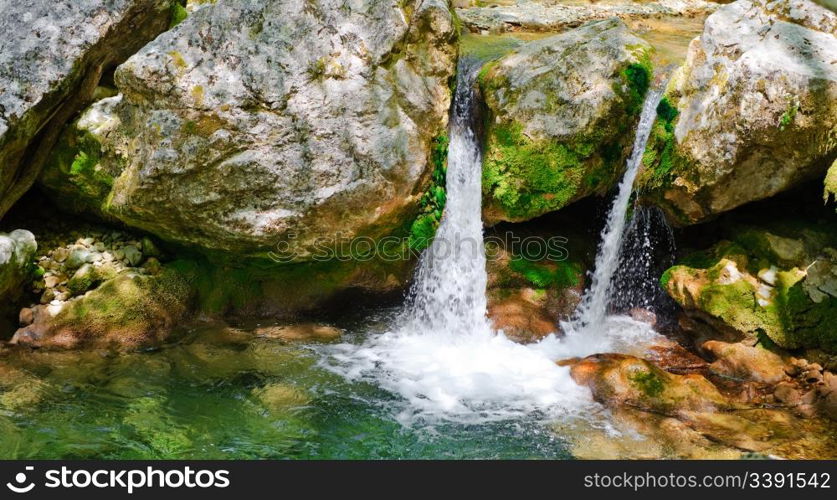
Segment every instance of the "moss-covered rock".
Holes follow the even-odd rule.
[[[777,2],[766,0],[740,0],[720,8],[707,19],[702,35],[691,44],[685,64],[672,76],[643,160],[645,168],[638,181],[647,199],[665,209],[672,220],[681,225],[694,224],[749,202],[769,197],[813,179],[821,178],[837,156],[837,68],[831,63],[837,50],[837,14],[808,0]]]
[[[829,352],[837,352],[837,338],[833,326],[837,320],[837,248],[832,225],[825,224],[806,224],[797,219],[796,223],[776,223],[768,229],[753,227],[738,227],[733,233],[733,241],[722,241],[707,251],[696,253],[664,273],[660,285],[686,310],[699,312],[754,339],[763,334],[785,349],[819,348]]]
[[[195,311],[197,291],[195,286],[197,269],[192,263],[181,261],[171,263],[158,275],[123,274],[107,281],[93,291],[59,305],[43,305],[35,307],[33,323],[16,331],[12,343],[43,347],[71,348],[93,346],[101,347],[138,348],[158,345],[166,340],[176,326]]]
[[[0,330],[8,328],[8,324],[13,324],[18,315],[19,303],[24,295],[26,285],[38,277],[44,271],[35,265],[34,261],[37,248],[37,243],[33,234],[26,230],[15,230],[8,234],[0,233]]]
[[[630,33],[619,19],[609,19],[524,45],[502,58],[485,65],[479,75],[478,82],[488,109],[486,121],[486,141],[483,166],[484,219],[489,223],[527,220],[561,208],[583,197],[608,190],[620,175],[630,146],[631,132],[650,82],[651,72],[648,44]]]

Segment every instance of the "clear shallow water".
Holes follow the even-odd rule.
[[[219,329],[202,341],[172,346],[156,352],[107,357],[100,353],[15,353],[3,359],[3,368],[21,383],[6,390],[0,404],[0,458],[111,458],[115,459],[194,458],[246,459],[267,458],[320,459],[433,458],[570,458],[562,440],[535,417],[477,423],[447,422],[405,427],[399,420],[399,409],[408,404],[403,398],[365,382],[351,382],[318,366],[325,346],[286,345],[274,340],[260,339]],[[346,340],[362,344],[364,335],[348,333]],[[272,400],[258,396],[271,388],[279,388]]]

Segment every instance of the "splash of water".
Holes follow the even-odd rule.
[[[551,336],[537,344],[523,345],[511,341],[501,332],[494,332],[486,315],[486,276],[481,216],[481,161],[479,145],[473,130],[474,104],[473,82],[478,66],[460,63],[454,109],[451,122],[447,177],[447,205],[434,241],[422,256],[409,299],[394,328],[381,334],[371,335],[361,344],[343,344],[329,347],[328,368],[351,380],[367,381],[402,397],[403,403],[398,417],[405,425],[428,424],[441,420],[475,423],[534,416],[549,419],[589,410],[593,404],[589,392],[573,382],[568,369],[554,363],[559,359],[605,351],[624,350],[636,345],[637,335],[649,336],[650,328],[643,324],[640,328],[628,318],[613,318],[609,324],[609,334],[590,339],[575,334],[563,339]],[[648,114],[656,108],[657,94],[652,94],[646,103],[631,164],[620,188],[620,197],[614,205],[612,219],[603,250],[619,245],[612,235],[622,231],[627,200],[641,153],[648,136]],[[610,277],[606,276],[598,279],[599,284]]]

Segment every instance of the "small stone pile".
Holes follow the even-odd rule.
[[[152,240],[147,237],[139,239],[120,231],[91,231],[84,234],[74,233],[65,238],[57,238],[48,245],[44,245],[45,253],[36,258],[39,267],[37,271],[39,278],[33,283],[33,292],[41,294],[40,304],[60,305],[73,297],[82,295],[105,281],[125,272],[133,272],[143,274],[157,274],[160,270],[160,251]]]

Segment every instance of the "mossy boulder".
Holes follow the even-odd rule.
[[[484,219],[489,224],[501,221],[524,221],[561,208],[583,197],[607,191],[619,177],[631,145],[632,133],[651,79],[650,46],[630,32],[623,22],[615,18],[588,24],[580,28],[523,45],[501,59],[487,63],[479,74],[478,82],[488,110],[486,121],[486,139],[483,168]]]
[[[19,329],[12,339],[12,343],[41,347],[75,348],[82,347],[112,347],[134,349],[158,345],[167,339],[176,326],[187,319],[196,309],[197,290],[195,286],[197,268],[190,262],[173,262],[157,275],[144,275],[133,273],[121,274],[82,296],[70,300],[60,305],[43,305],[34,307],[32,324]]]
[[[702,35],[690,44],[685,64],[675,72],[669,83],[644,159],[644,169],[638,181],[647,199],[663,207],[674,222],[683,225],[696,223],[749,202],[769,197],[810,180],[822,178],[837,155],[837,68],[832,61],[837,49],[837,14],[808,0],[777,2],[766,0],[740,0],[722,7],[707,19]]]
[[[6,234],[0,232],[0,329],[5,329],[14,322],[18,314],[18,304],[25,295],[27,286],[44,271],[35,265],[35,257],[37,249],[37,243],[33,234],[26,230],[16,230]]]
[[[7,234],[0,232],[0,300],[7,302],[19,298],[24,281],[35,272],[34,258],[37,250],[37,243],[33,234],[26,230],[19,229]]]
[[[739,227],[731,240],[720,242],[708,250],[691,255],[680,264],[667,270],[661,278],[661,285],[683,308],[726,327],[730,327],[753,339],[764,336],[785,349],[818,348],[832,353],[837,352],[837,336],[833,326],[837,320],[837,242],[834,238],[834,227],[827,225],[805,225],[799,221],[795,224],[778,224],[767,229],[758,227]]]

